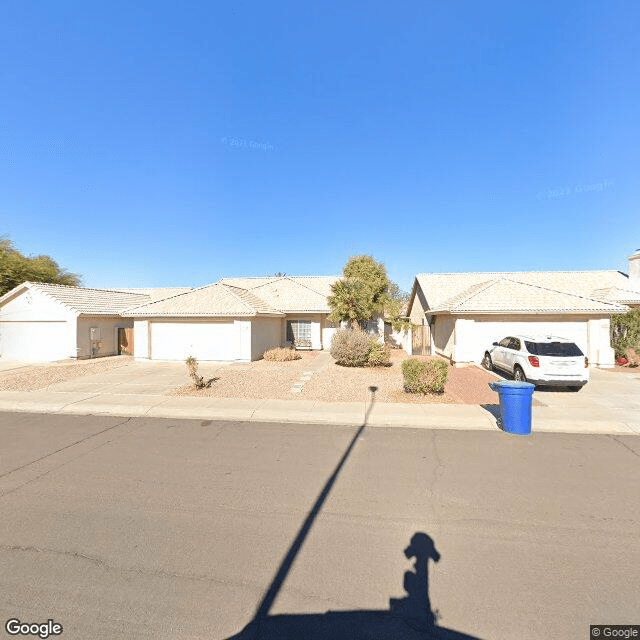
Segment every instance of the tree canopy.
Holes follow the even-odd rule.
[[[331,310],[329,319],[335,321],[348,321],[354,326],[362,324],[378,315],[382,315],[392,326],[395,331],[410,328],[410,323],[404,316],[409,296],[394,282],[389,279],[384,264],[367,255],[350,257],[343,270],[343,278],[332,285],[332,293],[328,299]]]
[[[383,313],[390,284],[384,265],[376,261],[371,256],[361,255],[350,258],[343,269],[343,278],[332,285],[332,293],[329,297],[328,301],[331,311],[329,318],[334,321],[341,321],[346,320],[354,324],[363,323],[371,319],[377,314]]]
[[[4,294],[25,281],[42,282],[75,286],[79,286],[80,282],[79,276],[69,272],[59,266],[51,257],[46,255],[32,256],[26,256],[14,247],[13,243],[7,236],[1,236],[0,241],[0,296]]]

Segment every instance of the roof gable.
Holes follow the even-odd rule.
[[[120,315],[122,311],[132,306],[142,304],[149,301],[148,295],[112,290],[88,288],[37,282],[25,282],[3,296],[0,300],[0,304],[27,289],[38,291],[73,311],[83,315]]]
[[[411,305],[419,288],[421,290],[430,310],[443,310],[448,306],[454,305],[458,297],[464,297],[484,288],[482,284],[495,282],[502,279],[570,295],[600,303],[600,307],[584,303],[585,308],[599,308],[606,312],[619,312],[627,309],[615,304],[608,306],[603,303],[603,299],[596,294],[597,290],[610,287],[628,287],[629,278],[621,272],[612,270],[595,271],[507,272],[431,273],[417,274],[412,293]],[[539,291],[532,300],[515,299],[510,308],[507,302],[503,311],[516,311],[517,309],[534,308],[538,305],[542,308],[547,308],[551,301],[541,298]],[[568,306],[567,311],[577,308],[575,300],[567,298],[565,302]],[[532,297],[534,289],[519,289],[518,296],[524,296],[527,290]],[[615,301],[607,298],[604,302],[612,303]],[[561,300],[556,298],[554,304],[560,304]]]
[[[327,298],[331,292],[331,285],[338,280],[338,276],[283,276],[279,277],[249,278],[223,278],[219,283],[244,288],[261,299],[272,308],[285,312],[314,312],[329,313],[329,308]]]
[[[170,316],[193,317],[211,316],[215,317],[224,316],[228,317],[266,315],[282,315],[279,311],[271,307],[263,300],[246,290],[218,282],[158,301],[146,304],[127,310],[127,315],[135,317],[158,316]]]
[[[510,313],[568,313],[591,312],[618,313],[626,309],[618,305],[587,297],[514,280],[507,278],[497,278],[483,283],[473,285],[463,292],[444,302],[439,310],[454,313],[493,313],[497,312]]]

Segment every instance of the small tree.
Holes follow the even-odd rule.
[[[332,293],[329,297],[328,301],[331,311],[329,319],[337,322],[348,320],[354,328],[373,318],[377,314],[383,312],[389,286],[389,282],[384,265],[376,261],[370,256],[362,255],[350,258],[343,269],[343,278],[332,285]]]
[[[211,386],[211,380],[205,381],[203,377],[199,375],[198,370],[198,363],[196,357],[190,356],[185,360],[190,377],[194,380],[194,384],[197,389],[207,388]]]
[[[391,324],[393,330],[400,332],[406,330],[411,329],[413,325],[405,316],[410,295],[401,289],[395,282],[390,282],[389,291],[385,302],[384,313],[385,322]]]

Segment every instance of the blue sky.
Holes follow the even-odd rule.
[[[10,235],[17,247],[27,254],[47,253],[92,287],[202,285],[227,275],[338,274],[350,255],[366,253],[385,263],[391,278],[408,290],[417,271],[435,271],[626,268],[626,259],[640,244],[640,4],[631,1],[551,2],[332,2],[182,2],[111,0],[107,3],[28,0],[5,0],[0,7],[0,233]]]

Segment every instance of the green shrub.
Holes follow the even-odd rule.
[[[370,339],[370,350],[367,359],[367,364],[370,366],[391,366],[390,357],[390,351],[388,345],[379,343],[376,339]]]
[[[446,362],[442,360],[433,360],[423,361],[416,359],[407,359],[402,364],[405,391],[413,393],[441,393],[444,389],[448,374],[448,366]]]
[[[302,356],[295,350],[291,348],[278,347],[265,351],[263,355],[263,359],[270,361],[280,361],[278,362],[291,361],[301,359]]]
[[[624,314],[616,314],[611,317],[611,345],[615,351],[616,358],[623,357],[628,347],[637,351],[640,349],[640,308],[635,308]]]
[[[369,354],[371,350],[371,340],[365,332],[359,329],[348,328],[350,329],[338,329],[335,333],[332,340],[330,352],[337,364],[344,366],[365,366],[368,361]]]

